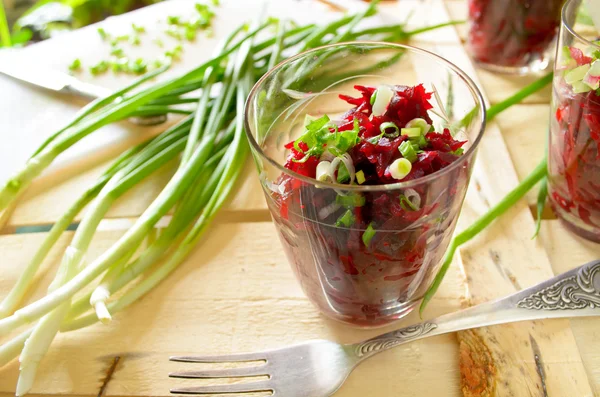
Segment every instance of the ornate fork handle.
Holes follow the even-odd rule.
[[[363,342],[348,346],[354,353],[357,359],[361,361],[378,353],[408,342],[436,335],[497,324],[538,319],[591,316],[600,316],[600,260],[596,260],[534,286],[501,299],[479,305],[381,335]]]

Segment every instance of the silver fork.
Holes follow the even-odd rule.
[[[269,379],[245,383],[190,387],[173,389],[170,393],[203,395],[260,392],[265,391],[281,397],[327,397],[336,392],[357,365],[376,354],[408,342],[436,335],[497,324],[540,319],[591,316],[600,316],[600,260],[596,260],[534,286],[496,301],[486,303],[384,334],[356,344],[342,345],[331,341],[317,340],[276,350],[254,353],[213,356],[191,356],[171,357],[172,361],[198,363],[257,362],[254,366],[239,368],[171,373],[170,377],[199,379],[216,378],[236,378],[265,376]]]

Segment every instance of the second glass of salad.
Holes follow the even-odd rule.
[[[274,68],[255,85],[247,102],[246,127],[266,199],[287,258],[308,297],[325,315],[359,327],[383,326],[409,313],[422,298],[438,269],[455,227],[468,185],[476,151],[485,127],[485,107],[478,88],[465,73],[441,57],[414,47],[384,43],[356,42],[322,47],[291,58]]]
[[[577,24],[581,0],[570,0],[563,9],[561,29],[557,51],[553,84],[553,95],[551,112],[548,163],[548,182],[550,202],[556,214],[570,230],[583,237],[596,242],[600,242],[600,43],[597,30]]]

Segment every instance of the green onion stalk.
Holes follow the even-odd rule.
[[[243,128],[244,103],[254,82],[281,60],[302,50],[346,40],[392,37],[405,40],[413,34],[403,30],[403,25],[357,30],[358,22],[376,12],[373,4],[360,14],[346,16],[326,25],[297,26],[287,21],[270,20],[251,26],[240,26],[221,42],[211,59],[183,75],[148,85],[149,80],[165,71],[167,66],[144,76],[122,89],[85,107],[67,124],[48,138],[33,154],[27,163],[0,188],[0,211],[10,208],[16,199],[60,154],[105,125],[134,116],[164,114],[183,114],[180,121],[157,136],[123,153],[103,175],[78,198],[52,228],[8,295],[0,304],[0,336],[4,336],[29,323],[31,327],[0,346],[0,367],[21,353],[21,370],[16,395],[23,395],[30,390],[39,364],[57,333],[78,329],[99,322],[108,323],[114,314],[138,300],[174,271],[194,249],[237,184],[249,151]],[[86,262],[85,257],[99,224],[118,198],[177,157],[179,164],[171,179],[148,207],[119,240],[94,260]],[[64,256],[46,296],[21,308],[21,301],[31,286],[41,264],[60,237],[87,206],[86,211]],[[168,224],[157,236],[156,223],[172,210],[173,214]],[[272,37],[257,39],[257,35],[273,25],[276,29]],[[89,292],[74,296],[95,282]],[[114,294],[128,287],[120,297],[113,298]]]
[[[453,257],[459,247],[471,240],[525,196],[529,191],[541,181],[541,187],[538,199],[538,217],[535,234],[539,231],[541,217],[547,194],[546,180],[547,174],[547,160],[545,157],[528,176],[524,179],[498,203],[463,231],[454,236],[445,255],[440,269],[424,296],[420,309],[421,315],[439,288],[452,262]],[[489,122],[503,111],[520,102],[527,97],[544,88],[552,82],[552,72],[529,85],[505,100],[487,109],[487,118]],[[473,116],[467,116],[466,120]]]

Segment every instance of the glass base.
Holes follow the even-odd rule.
[[[600,243],[600,232],[593,232],[580,227],[577,225],[560,216],[558,216],[562,224],[569,230],[579,236],[588,240],[596,243]]]
[[[393,314],[386,316],[379,316],[375,319],[371,320],[367,319],[366,320],[353,318],[329,311],[320,310],[322,314],[329,318],[348,326],[363,329],[373,329],[385,327],[409,315],[421,301],[421,299],[418,300],[407,302],[394,307]]]
[[[548,57],[534,61],[529,64],[525,66],[516,66],[514,67],[510,66],[498,65],[486,63],[475,61],[476,66],[491,72],[496,73],[508,75],[516,75],[520,76],[527,75],[538,74],[544,71],[549,68],[550,64]]]
[[[600,243],[600,230],[591,227],[581,221],[577,218],[570,214],[566,212],[552,201],[552,198],[550,202],[553,209],[558,218],[565,227],[570,231],[579,236],[588,240],[596,243]]]

